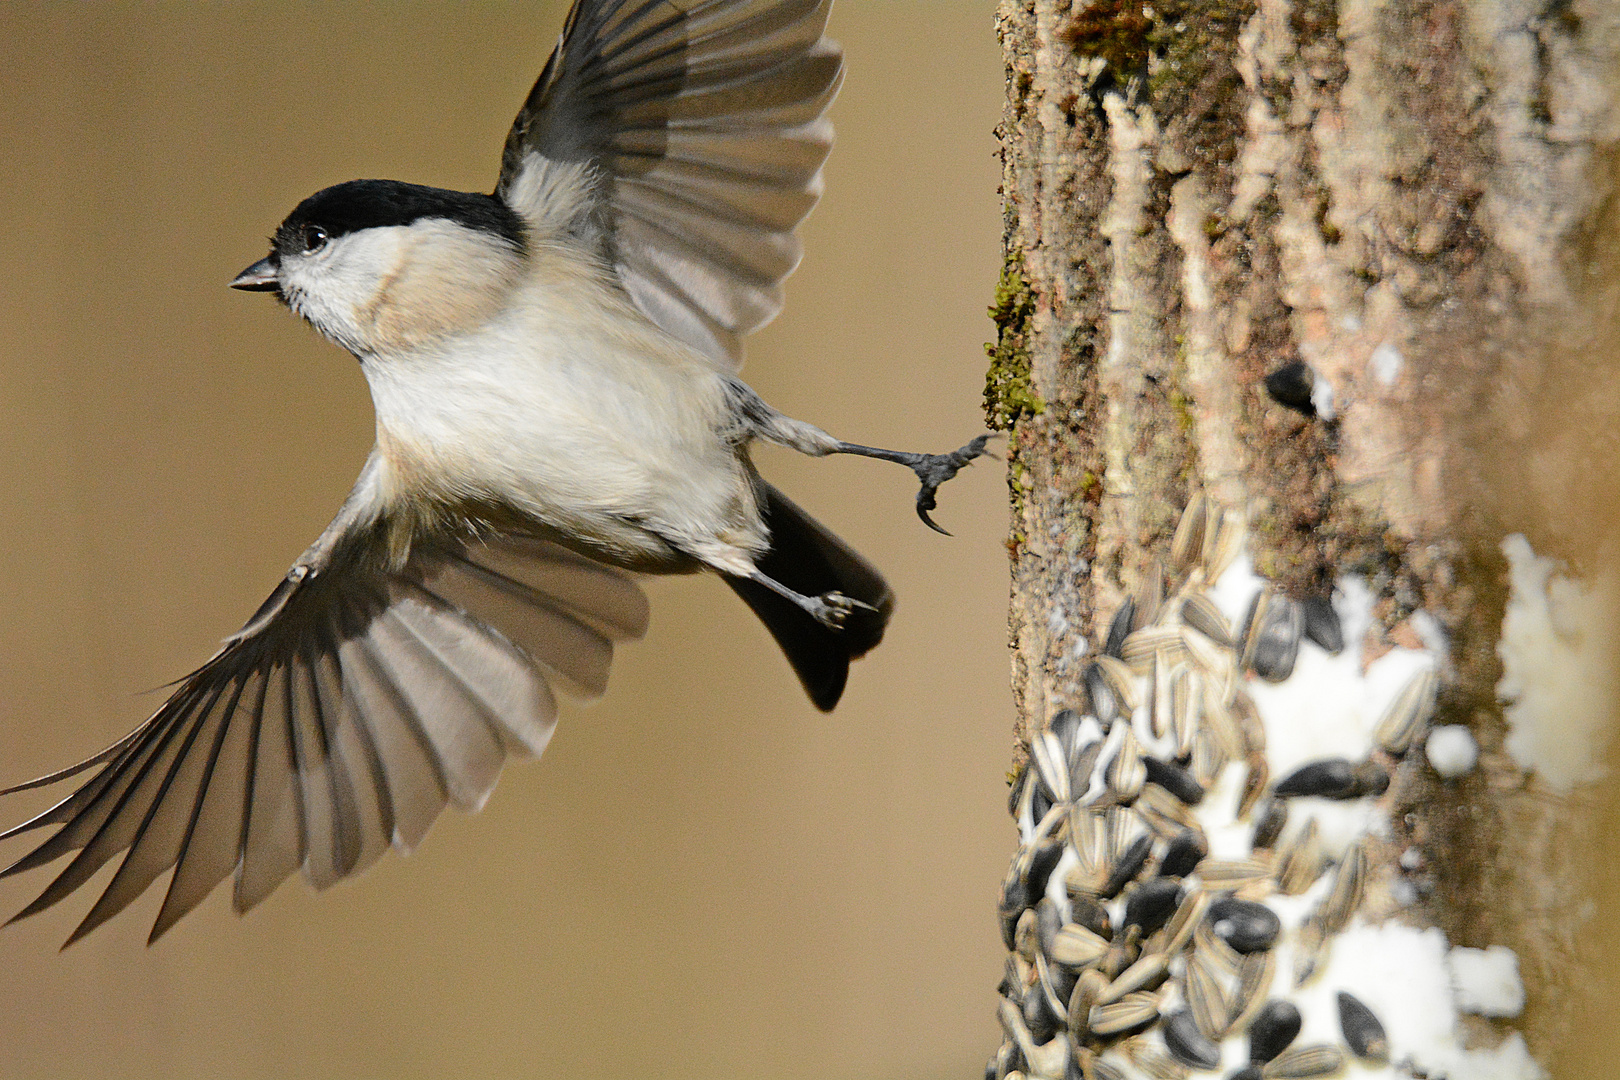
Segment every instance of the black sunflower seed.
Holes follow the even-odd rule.
[[[1263,951],[1273,946],[1281,932],[1281,920],[1271,909],[1260,903],[1227,897],[1213,902],[1209,907],[1207,918],[1214,934],[1239,954],[1247,954]]]
[[[1286,1000],[1274,999],[1267,1002],[1249,1026],[1250,1058],[1252,1063],[1262,1064],[1271,1060],[1286,1049],[1299,1034],[1302,1024],[1301,1014],[1296,1006]]]

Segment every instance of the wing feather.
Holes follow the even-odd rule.
[[[648,319],[728,368],[741,364],[743,337],[775,317],[782,305],[781,281],[798,265],[800,247],[792,233],[820,197],[821,169],[832,143],[832,127],[822,118],[842,81],[842,50],[823,35],[831,0],[576,0],[560,40],[507,136],[496,193],[540,230],[599,237],[622,285]],[[589,182],[596,186],[586,202],[558,197],[558,185]],[[585,165],[588,173],[554,168],[557,163]]]
[[[239,914],[253,909],[303,863],[304,839],[289,711],[290,669],[285,659],[268,667],[252,720],[258,732],[251,776],[251,798],[248,804],[242,863],[235,882],[234,905]]]
[[[508,753],[539,754],[553,731],[558,709],[547,673],[569,687],[600,694],[615,641],[641,634],[646,624],[646,599],[627,576],[544,541],[525,538],[425,544],[401,571],[372,562],[369,536],[338,536],[317,563],[296,567],[243,629],[132,734],[74,769],[51,774],[50,783],[100,765],[73,793],[3,836],[51,825],[58,827],[0,874],[17,873],[77,853],[17,919],[43,911],[83,885],[120,854],[123,860],[68,942],[88,934],[173,870],[150,940],[162,935],[235,871],[234,905],[240,913],[255,907],[300,866],[315,888],[324,888],[375,861],[389,846],[414,847],[447,803],[474,810],[487,799]]]
[[[177,856],[176,869],[148,942],[156,940],[237,868],[244,836],[244,816],[248,801],[256,728],[248,714],[238,711],[245,696],[250,702],[260,695],[261,674],[255,671],[235,680],[218,740],[208,762],[201,795],[197,798],[189,830]]]

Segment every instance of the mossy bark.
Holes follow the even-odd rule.
[[[1549,1060],[1567,1032],[1579,970],[1571,897],[1590,887],[1570,854],[1591,819],[1576,801],[1554,797],[1504,754],[1496,647],[1507,593],[1501,537],[1525,531],[1538,550],[1593,570],[1594,539],[1614,524],[1589,510],[1614,496],[1615,394],[1590,384],[1595,350],[1614,351],[1616,142],[1620,137],[1620,6],[1605,2],[1348,0],[1002,0],[997,21],[1006,56],[1008,101],[1002,124],[1007,268],[997,295],[987,415],[1009,434],[1013,587],[1011,630],[1019,748],[1058,709],[1077,704],[1085,644],[1163,550],[1192,489],[1247,513],[1255,568],[1285,591],[1304,596],[1351,572],[1367,578],[1379,599],[1377,631],[1398,642],[1419,608],[1435,616],[1451,636],[1438,722],[1469,724],[1482,746],[1482,768],[1451,786],[1419,768],[1402,770],[1395,850],[1414,844],[1431,862],[1437,887],[1413,912],[1462,945],[1507,944],[1518,951],[1531,1002],[1522,1024],[1536,1056]],[[1313,417],[1272,400],[1264,377],[1297,360],[1313,369],[1324,411]]]

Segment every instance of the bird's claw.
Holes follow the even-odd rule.
[[[822,625],[834,630],[843,630],[851,615],[858,611],[880,614],[877,608],[836,591],[832,591],[809,599],[809,611]]]
[[[937,505],[935,494],[941,485],[955,476],[960,469],[986,453],[986,444],[993,435],[986,432],[957,450],[945,454],[923,455],[911,466],[921,482],[916,501],[917,515],[926,526],[943,535],[952,535],[929,516]]]

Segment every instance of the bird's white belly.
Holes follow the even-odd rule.
[[[633,561],[668,559],[668,543],[684,550],[711,540],[747,541],[759,529],[742,466],[723,432],[727,419],[724,391],[716,374],[703,367],[630,354],[578,333],[519,333],[500,327],[402,357],[363,360],[377,410],[379,451],[387,466],[390,497],[448,502],[492,501],[521,511],[547,526]]]

